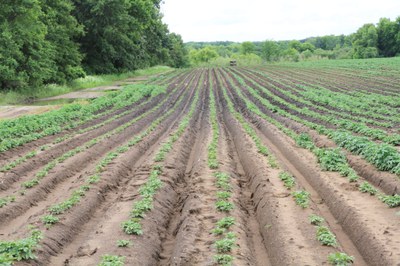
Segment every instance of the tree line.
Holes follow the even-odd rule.
[[[18,89],[30,87],[36,87],[50,83],[63,83],[90,74],[106,74],[130,71],[145,67],[161,64],[177,67],[181,67],[187,64],[186,53],[181,36],[174,33],[170,33],[167,26],[161,21],[160,4],[161,0],[3,0],[0,9],[0,90]]]
[[[185,45],[189,51],[190,62],[195,65],[206,63],[226,64],[230,60],[235,59],[240,61],[245,64],[258,64],[264,61],[295,61],[326,58],[331,59],[355,59],[381,57],[391,57],[400,55],[400,16],[394,21],[387,18],[381,18],[377,24],[368,23],[359,28],[355,33],[348,35],[332,35],[317,37],[311,37],[303,40],[277,41],[268,40],[263,42],[245,42],[241,43],[229,42],[190,42]]]

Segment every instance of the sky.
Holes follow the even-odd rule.
[[[400,15],[400,0],[336,0],[332,1],[320,0],[278,0],[274,1],[262,0],[248,0],[244,1],[230,0],[164,0],[161,8],[164,23],[168,24],[170,31],[180,34],[185,42],[194,41],[230,41],[241,42],[246,41],[283,40],[303,39],[314,36],[349,34],[354,32],[365,23],[377,23],[382,16],[393,20]]]

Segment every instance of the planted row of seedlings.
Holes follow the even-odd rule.
[[[102,116],[106,115],[120,108],[119,106],[123,107],[129,105],[136,103],[142,99],[151,95],[153,97],[162,93],[165,93],[165,89],[162,87],[154,87],[150,90],[150,86],[131,86],[124,90],[131,90],[135,91],[135,95],[121,100],[117,107],[109,110],[104,113],[101,113]],[[126,111],[121,113],[113,116],[106,120],[98,124],[78,130],[74,131],[73,133],[67,134],[54,140],[52,144],[60,144],[63,142],[76,136],[104,126],[132,112],[130,109]],[[24,155],[4,165],[0,168],[0,172],[6,172],[25,162],[29,159],[34,157],[41,152],[45,150],[50,148],[52,145],[47,144],[42,146],[37,149],[28,152]],[[88,123],[88,120],[84,120],[78,124]],[[140,106],[144,104],[143,102]]]
[[[290,114],[284,110],[270,103],[267,99],[262,97],[256,90],[244,83],[240,83],[251,95],[265,107],[272,112],[275,112],[280,115],[291,119],[304,125],[309,127],[310,129],[314,129],[321,134],[326,135],[339,145],[347,149],[351,152],[357,155],[361,155],[365,160],[373,164],[381,171],[389,171],[396,174],[400,173],[400,155],[395,147],[384,143],[376,143],[365,137],[355,136],[345,131],[337,131],[329,129],[322,125],[307,121],[297,116]],[[227,77],[230,82],[234,84],[233,80],[229,77]],[[340,143],[339,139],[347,140]]]
[[[235,218],[228,214],[235,208],[235,206],[231,199],[232,195],[232,187],[230,183],[230,174],[216,170],[219,168],[219,163],[217,155],[218,153],[218,143],[220,134],[217,117],[217,107],[215,99],[212,78],[211,74],[209,77],[210,118],[212,133],[212,140],[208,147],[208,166],[212,171],[215,178],[215,186],[217,187],[215,207],[217,211],[224,214],[222,218],[217,221],[212,232],[217,239],[215,240],[214,245],[216,252],[214,259],[217,265],[231,265],[234,259],[231,253],[236,246],[236,235],[230,228],[235,225]]]
[[[182,95],[179,100],[175,102],[174,107],[171,108],[161,116],[151,123],[147,129],[143,131],[138,135],[129,140],[125,145],[121,145],[112,151],[107,154],[95,167],[95,174],[88,177],[85,184],[76,189],[68,199],[60,203],[54,205],[49,208],[49,214],[42,217],[43,224],[50,225],[55,223],[59,220],[53,215],[58,215],[62,214],[69,209],[76,205],[90,188],[90,185],[97,183],[101,180],[101,174],[105,171],[107,166],[113,162],[116,158],[122,155],[128,151],[139,143],[152,132],[156,129],[159,124],[167,117],[172,114],[175,110],[181,103],[184,98]],[[158,107],[162,105],[162,101]]]
[[[169,117],[166,119],[158,119],[164,121],[162,127],[164,128],[168,128],[170,123],[165,121],[172,121],[176,120],[175,116],[179,114],[183,109],[187,109],[186,99],[191,99],[194,93],[192,89],[189,90],[182,90],[185,92],[183,98],[176,102],[172,101],[167,110],[170,111],[171,107],[174,111],[174,115]],[[114,265],[114,263],[119,263],[117,265],[123,265],[123,261],[126,259],[122,256],[104,255],[101,260],[100,265],[110,265]],[[160,130],[160,128],[156,130],[155,134],[152,134],[146,141],[147,144],[143,144],[142,147],[138,147],[138,149],[142,149],[143,145],[147,145],[150,143],[154,143],[150,145],[153,145],[159,138],[160,134],[163,135],[164,130]],[[130,240],[120,239],[116,242],[118,247],[132,247],[132,243]],[[137,148],[135,151],[129,153],[126,158],[129,158],[129,156],[142,156],[137,153]],[[194,78],[189,84],[189,87],[194,83],[198,83],[198,79]],[[103,169],[102,162],[100,162],[96,168],[96,170]],[[120,159],[126,163],[130,163],[130,161],[126,161],[124,157]],[[107,245],[103,248],[112,249],[112,247]],[[137,137],[132,139],[133,142],[137,141]],[[120,150],[124,150],[125,147],[119,147]],[[129,181],[129,183],[133,182],[134,183],[137,181],[133,180]],[[103,163],[108,160],[106,157],[103,161]],[[115,178],[121,181],[122,181],[120,177]],[[171,113],[172,111],[167,113],[167,117]],[[179,110],[176,109],[179,105]],[[124,194],[120,194],[121,197]],[[115,151],[110,153],[115,153]],[[186,87],[188,84],[185,84]],[[133,159],[134,161],[137,159]],[[91,194],[93,195],[93,191]]]
[[[69,151],[54,159],[46,165],[40,170],[36,173],[34,178],[30,180],[26,181],[22,183],[22,190],[14,195],[14,199],[18,196],[23,196],[26,191],[24,190],[32,188],[38,185],[42,179],[48,175],[50,170],[52,170],[57,164],[61,164],[66,160],[84,151],[89,149],[100,142],[108,139],[114,135],[118,134],[122,132],[137,122],[150,114],[158,111],[161,106],[166,102],[168,98],[166,98],[153,108],[132,120],[118,127],[111,131],[97,137]]]
[[[132,113],[131,108],[123,112],[123,109],[134,104],[141,102],[135,109],[137,110],[142,107],[158,95],[166,93],[165,88],[165,81],[161,80],[160,85],[146,84],[130,85],[126,86],[120,91],[113,93],[116,94],[126,94],[124,97],[119,97],[119,101],[114,104],[112,108],[94,115],[91,119],[83,119],[74,126],[74,128],[97,118],[111,116],[106,120],[88,127],[73,131],[73,132],[57,138],[50,144],[44,145],[34,150],[28,152],[22,156],[21,155],[16,159],[0,167],[0,172],[6,172],[25,162],[29,159],[34,157],[38,154],[56,144],[61,144],[68,140],[85,133],[103,127],[120,118]],[[135,92],[127,94],[124,92]],[[174,74],[171,78],[175,78]],[[102,97],[108,97],[107,95]]]
[[[296,141],[299,146],[308,149],[314,153],[318,159],[322,170],[339,172],[343,176],[348,178],[349,182],[355,182],[360,178],[357,174],[350,166],[347,161],[345,154],[340,149],[330,148],[317,148],[309,135],[305,134],[298,134],[292,130],[289,129],[273,118],[264,114],[256,105],[246,98],[243,95],[240,89],[234,84],[232,79],[228,76],[226,76],[227,81],[229,81],[237,94],[245,102],[247,109],[269,122],[275,125],[287,135]],[[346,143],[351,152],[355,152],[350,147],[363,147],[364,152],[369,151],[368,158],[372,161],[381,166],[381,167],[377,169],[384,170],[397,162],[396,158],[400,156],[396,149],[385,149],[385,146],[380,146],[374,142],[371,142],[365,138],[353,136],[353,138],[347,133],[324,129],[335,135],[334,136],[330,135],[336,143],[343,147]],[[395,207],[400,206],[399,195],[386,195],[379,193],[379,199],[390,207]],[[270,110],[276,110],[277,107],[269,103],[268,100],[256,94],[259,97],[256,97],[260,102],[262,104]],[[276,113],[292,118],[283,110],[279,109]],[[246,85],[246,89],[250,91],[255,91],[251,87]],[[390,156],[394,157],[393,160],[388,160],[389,155]],[[344,141],[339,143],[339,137]]]
[[[45,136],[57,134],[63,130],[76,128],[77,126],[99,117],[105,114],[104,112],[100,113],[101,111],[119,104],[126,98],[131,98],[136,94],[138,98],[142,96],[134,90],[126,90],[121,93],[115,92],[109,94],[103,97],[97,98],[87,105],[78,104],[69,104],[58,110],[48,112],[38,115],[28,115],[16,119],[1,121],[0,126],[1,130],[0,134],[1,138],[0,147],[0,151],[3,152],[10,149],[41,138]],[[127,106],[132,103],[126,102]]]
[[[342,114],[345,109],[349,120],[358,120],[365,123],[373,125],[373,130],[362,123],[353,123],[350,121],[340,120],[341,127],[356,132],[360,131],[364,134],[373,138],[385,141],[389,143],[396,144],[396,139],[399,138],[398,134],[391,134],[385,137],[384,130],[378,128],[384,127],[386,131],[393,131],[400,120],[396,115],[398,107],[391,107],[388,102],[393,99],[387,97],[381,100],[382,95],[376,95],[372,96],[368,94],[356,93],[349,95],[343,93],[333,92],[325,87],[307,83],[290,85],[284,82],[279,82],[280,86],[283,86],[296,94],[300,95],[300,98],[309,99],[315,104],[315,108],[326,105],[332,110],[332,107]],[[260,80],[266,80],[265,73],[256,71],[252,71],[253,75],[264,77]],[[373,117],[373,122],[368,118]],[[331,123],[335,123],[334,119]]]
[[[228,108],[230,112],[237,120],[241,125],[247,134],[253,141],[257,149],[257,151],[268,159],[268,163],[271,168],[281,169],[274,156],[265,145],[264,145],[251,125],[247,123],[244,117],[240,113],[235,110],[234,106],[227,93],[226,89],[223,89],[223,95],[227,102]],[[319,226],[316,233],[316,238],[323,245],[335,247],[339,247],[335,236],[326,226]],[[342,252],[330,253],[327,259],[332,265],[349,265],[353,262],[354,258]],[[303,189],[301,190],[293,191],[291,194],[297,205],[304,209],[309,207],[310,197],[310,193]],[[279,179],[281,179],[284,185],[288,190],[292,190],[296,185],[300,186],[296,183],[295,179],[289,172],[281,170],[279,174]],[[321,225],[324,220],[322,217],[313,214],[309,216],[311,224],[317,225]],[[317,224],[316,219],[319,223]]]
[[[286,107],[292,112],[297,111],[306,117],[310,117],[339,128],[345,128],[345,126],[353,125],[354,129],[360,128],[359,132],[363,134],[368,135],[374,138],[379,138],[385,141],[388,134],[383,130],[376,128],[377,127],[384,127],[388,128],[392,127],[394,122],[385,121],[388,116],[383,116],[380,118],[370,119],[366,112],[360,110],[364,115],[356,115],[342,111],[347,108],[335,103],[327,108],[323,106],[324,104],[307,100],[304,95],[312,90],[310,87],[306,87],[302,85],[297,84],[293,86],[288,84],[284,84],[278,81],[267,81],[264,79],[257,81],[263,87],[268,86],[272,92],[279,96],[275,96],[273,100],[285,107],[282,97],[289,100],[292,104],[286,104]],[[324,88],[318,88],[317,97],[320,102],[325,103],[331,101],[328,95],[323,94]],[[259,90],[266,94],[270,93],[268,90]],[[370,124],[375,127],[371,128],[365,124]],[[302,107],[307,105],[307,109]],[[353,111],[358,108],[353,107]],[[338,115],[342,119],[337,119]],[[336,120],[331,118],[336,116]],[[283,86],[286,89],[282,89]]]
[[[301,79],[296,82],[301,81],[301,84],[293,84],[293,81],[287,77],[283,77],[279,75],[273,78],[269,75],[267,76],[265,72],[253,71],[249,71],[259,75],[268,80],[280,85],[290,88],[292,92],[300,95],[318,105],[323,105],[333,107],[342,112],[344,111],[348,113],[356,114],[358,116],[352,119],[358,118],[361,116],[371,117],[377,120],[377,121],[384,120],[395,122],[400,120],[396,117],[387,115],[395,114],[396,108],[389,105],[386,105],[381,101],[382,95],[377,94],[353,93],[352,94],[341,92],[333,91],[324,87],[325,84],[315,84],[315,80],[306,82]],[[388,96],[385,100],[391,100]],[[288,85],[292,82],[292,86]]]
[[[301,85],[297,84],[293,85],[288,84],[266,77],[264,73],[259,72],[247,71],[246,76],[255,80],[251,82],[261,88],[268,87],[276,94],[280,94],[287,99],[295,104],[298,108],[293,110],[303,109],[305,105],[306,107],[321,113],[317,114],[308,110],[300,110],[301,114],[315,118],[336,127],[352,131],[356,133],[392,144],[398,144],[399,138],[399,134],[389,134],[384,130],[376,127],[392,128],[400,119],[395,119],[393,115],[388,115],[391,111],[385,110],[382,115],[377,114],[377,110],[373,111],[367,111],[362,108],[357,106],[361,100],[360,97],[354,97],[350,100],[351,96],[347,95],[339,94],[339,96],[329,95],[334,93],[323,87],[317,87],[316,89],[311,85]],[[264,93],[268,90],[259,89]],[[372,129],[367,124],[373,125]],[[314,98],[310,97],[310,94],[314,95]],[[343,103],[349,101],[347,105]],[[368,118],[373,117],[373,119]]]
[[[351,94],[355,93],[369,95],[377,98],[382,103],[383,98],[390,95],[397,96],[395,92],[396,82],[392,80],[386,83],[384,92],[382,89],[382,85],[375,83],[377,76],[366,81],[361,78],[362,72],[358,72],[351,78],[345,77],[343,71],[334,71],[330,70],[328,71],[320,69],[307,69],[303,68],[300,70],[296,68],[293,68],[289,75],[299,81],[305,80],[318,83],[324,86],[328,86],[334,90],[346,94]],[[278,75],[282,76],[283,75],[288,76],[287,69],[281,69],[277,68],[274,72],[278,71]],[[388,103],[391,106],[399,105],[391,98]],[[268,68],[268,72],[271,72],[272,68]],[[345,72],[349,72],[348,68]],[[264,71],[267,69],[261,69]]]
[[[144,233],[142,227],[142,222],[148,212],[152,211],[154,204],[154,198],[156,194],[163,185],[160,177],[163,173],[163,163],[166,157],[173,148],[174,143],[181,137],[187,128],[194,114],[199,101],[199,90],[196,90],[196,92],[187,114],[182,119],[177,128],[170,136],[164,144],[163,144],[154,157],[154,163],[147,180],[139,189],[140,199],[134,202],[129,219],[121,223],[122,230],[128,235],[136,235],[140,236]],[[101,263],[112,262],[122,263],[117,265],[123,265],[125,258],[122,256],[106,254],[102,256],[102,260],[99,265],[108,265]],[[131,241],[127,240],[119,246],[130,247]],[[199,83],[203,82],[200,79]]]
[[[14,193],[14,195],[9,195],[1,198],[1,202],[0,207],[4,206],[11,202],[15,200],[18,194],[22,196],[26,193],[26,189],[31,188],[39,184],[40,180],[44,178],[48,173],[52,169],[58,164],[62,163],[67,159],[79,153],[92,147],[103,140],[107,141],[113,135],[123,132],[127,128],[143,118],[153,113],[157,112],[162,105],[166,102],[169,97],[164,97],[158,105],[143,113],[137,117],[125,123],[114,129],[110,132],[103,133],[103,134],[73,149],[66,152],[58,157],[54,159],[42,168],[36,175],[32,180],[26,181],[22,184],[22,189],[18,193]],[[147,93],[142,87],[141,91],[146,93],[152,97],[165,93],[165,88],[163,87],[151,85],[147,89]],[[171,95],[175,92],[177,87],[171,91]],[[48,149],[45,146],[40,148],[41,150]],[[185,81],[183,79],[182,83]]]
[[[294,140],[298,140],[299,135],[273,118],[275,115],[269,116],[265,115],[255,104],[242,95],[242,91],[237,88],[232,81],[229,81],[232,92],[234,92],[236,100],[243,101],[243,105],[238,104],[238,108],[242,108],[245,107],[250,112],[245,115],[252,114],[248,117],[259,117],[275,126],[287,135]],[[373,247],[359,246],[361,245],[357,241],[353,243],[362,250],[362,256],[373,262],[372,264],[376,264],[378,261],[372,252],[376,248],[387,255],[381,257],[385,262],[382,264],[389,265],[391,260],[388,256],[390,251],[386,250],[386,246],[378,246],[378,243],[372,243]],[[333,213],[337,219],[341,221],[343,228],[352,239],[360,237],[359,231],[353,231],[352,226],[347,220],[343,220],[342,213],[338,212],[339,208],[336,208],[337,200],[335,204],[330,198],[326,200],[328,206],[333,209]],[[314,177],[309,179],[306,177],[307,173],[302,173],[318,193],[326,194],[330,197],[334,195],[332,190],[326,182],[325,178],[320,181]],[[354,203],[348,204],[342,200],[338,200],[343,207],[348,206],[349,210],[352,214],[353,220],[361,221],[362,217],[366,218],[364,211],[360,211],[354,208]],[[362,236],[371,240],[377,237],[372,231],[372,222],[367,225],[362,225],[363,231]],[[351,168],[348,168],[347,159],[345,164],[339,162],[340,168],[347,169],[342,173],[348,175],[351,177],[354,172]],[[373,218],[376,223],[388,224],[392,224],[391,220],[387,220],[381,216],[377,216]],[[331,148],[323,149],[321,150],[328,150],[327,154],[324,152],[320,152],[321,159],[325,157],[327,161],[331,160],[324,156],[329,154],[331,157]],[[397,195],[393,196],[380,197],[382,201],[389,202],[389,199],[396,201]],[[394,214],[387,209],[381,209],[380,212],[386,216]],[[261,127],[263,132],[268,132],[269,130],[258,123],[256,118],[254,123],[256,123],[257,127]],[[287,155],[288,150],[285,146],[284,149],[285,156],[292,157],[291,155]],[[323,188],[318,187],[314,187],[325,183],[328,186]],[[304,170],[302,166],[297,166],[297,162],[295,162],[296,167],[299,167],[300,171]],[[272,136],[274,142],[279,141],[277,137]],[[375,242],[383,243],[384,239],[380,239]],[[230,80],[228,76],[225,76],[226,81]],[[365,198],[358,196],[354,197],[358,199]],[[363,204],[362,201],[357,201],[357,204]],[[294,154],[293,158],[301,158]],[[335,182],[334,182],[336,186],[341,181]],[[394,207],[393,203],[387,206]],[[370,203],[375,204],[373,199]],[[397,228],[394,224],[392,228]],[[325,161],[320,159],[319,161]]]
[[[277,108],[278,112],[281,110],[276,104],[278,104],[282,106],[289,111],[282,111],[286,116],[295,117],[297,122],[310,124],[315,127],[320,125],[309,121],[311,119],[303,119],[291,113],[298,113],[307,117],[318,120],[343,130],[350,130],[360,135],[370,137],[374,140],[380,140],[389,143],[397,144],[400,139],[398,134],[389,135],[383,130],[369,127],[365,124],[356,122],[346,119],[338,119],[336,115],[321,114],[308,109],[309,108],[303,108],[303,104],[295,104],[287,102],[286,100],[276,95],[269,90],[252,80],[247,78],[246,81],[235,73],[231,72],[235,79],[243,86],[249,87],[248,83],[253,87],[258,89],[253,91],[264,98],[273,99],[269,102]],[[293,93],[281,89],[271,84],[267,85],[281,92],[290,98],[289,99],[294,97]],[[298,98],[293,102],[298,103],[303,98]],[[355,116],[348,115],[348,117],[353,117]],[[270,102],[274,100],[274,104]]]
[[[180,97],[169,110],[156,120],[145,130],[138,135],[134,137],[125,144],[120,146],[113,151],[108,153],[96,166],[94,170],[95,174],[88,177],[83,185],[80,186],[72,192],[70,197],[64,201],[53,205],[48,209],[49,213],[41,217],[42,221],[48,228],[59,221],[59,216],[79,203],[82,198],[91,187],[94,184],[98,183],[101,179],[102,174],[107,166],[108,165],[119,156],[127,151],[140,142],[153,131],[154,131],[161,122],[167,117],[173,113],[182,102],[185,94],[181,94]],[[35,258],[34,251],[37,247],[38,241],[34,243],[32,242],[26,243],[26,238],[21,240],[0,242],[0,245],[9,246],[17,246],[24,242],[23,249],[20,253],[12,253],[13,251],[9,249],[0,249],[0,256],[3,256],[10,265],[15,261],[30,259]],[[147,112],[153,112],[161,107],[164,101],[163,101],[153,109]],[[29,256],[24,254],[23,252],[29,252]]]
[[[349,69],[347,67],[347,71],[329,71],[321,70],[321,75],[333,80],[340,85],[346,88],[346,84],[348,84],[357,91],[365,92],[369,93],[374,92],[375,94],[384,96],[388,95],[392,95],[399,96],[396,92],[399,87],[395,79],[394,81],[393,77],[387,77],[388,79],[383,81],[378,79],[388,73],[387,71],[380,71],[374,75],[370,76],[366,76],[364,71],[359,71],[348,73]],[[382,91],[382,87],[385,87],[384,91]],[[394,77],[398,76],[395,73]],[[394,103],[391,100],[390,103]],[[386,93],[383,95],[381,94]]]
[[[162,174],[162,162],[164,161],[165,157],[172,149],[175,142],[176,142],[186,129],[194,113],[196,106],[198,102],[199,95],[197,91],[189,112],[183,119],[179,125],[177,129],[163,145],[155,156],[154,159],[155,164],[150,174],[147,182],[139,189],[142,199],[134,203],[133,208],[131,214],[131,219],[125,221],[122,225],[123,230],[128,234],[132,234],[141,235],[142,233],[140,221],[144,218],[145,213],[151,210],[152,208],[153,197],[162,184],[160,178],[159,180],[159,175]]]
[[[331,100],[335,94],[330,90],[329,90],[324,87],[310,83],[301,82],[301,84],[295,83],[293,84],[291,81],[279,76],[277,77],[272,77],[264,72],[248,70],[244,72],[254,78],[261,84],[267,84],[277,92],[296,103],[301,103],[309,108],[317,110],[324,113],[337,116],[354,121],[367,123],[372,125],[388,127],[392,124],[384,121],[383,123],[375,116],[378,116],[384,120],[390,120],[390,118],[383,115],[366,111],[362,113],[359,109],[363,107],[357,107],[357,102],[353,99],[349,102],[349,98],[355,98],[355,96],[348,95],[341,93],[337,93],[338,97],[345,97],[342,102],[335,102]],[[287,90],[282,90],[282,87],[289,89]],[[359,112],[355,117],[354,112]],[[367,116],[370,112],[372,116]],[[313,88],[319,89],[315,91]],[[311,94],[315,96],[311,98]],[[352,109],[349,108],[353,104]],[[371,117],[375,119],[370,119]]]

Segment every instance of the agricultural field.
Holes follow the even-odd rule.
[[[130,85],[84,104],[68,104],[60,109],[41,114],[0,121],[0,265],[304,265],[397,265],[400,260],[400,68],[398,61],[339,61],[332,63],[275,64],[257,67],[202,68],[172,71],[139,85]]]

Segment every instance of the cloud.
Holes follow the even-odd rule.
[[[281,40],[300,39],[312,36],[317,36],[333,34],[349,34],[354,32],[365,23],[377,23],[381,17],[388,17],[394,19],[400,15],[400,0],[382,0],[378,2],[374,1],[356,0],[351,1],[345,0],[326,1],[318,0],[284,0],[276,1],[254,0],[241,1],[233,0],[205,0],[201,1],[187,0],[166,0],[161,9],[164,16],[163,21],[168,24],[171,31],[182,35],[184,41],[220,41],[228,40],[241,42],[246,40],[253,41],[260,41],[268,39]]]

